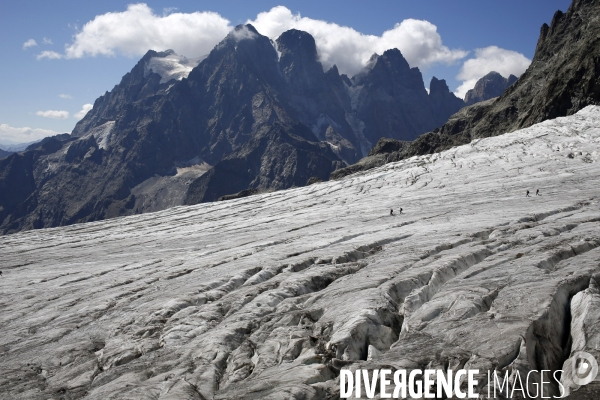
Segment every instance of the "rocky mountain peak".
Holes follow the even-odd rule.
[[[372,82],[375,80],[380,82],[386,80],[390,83],[392,79],[397,82],[402,82],[402,86],[422,86],[424,91],[422,76],[417,68],[411,69],[408,63],[401,53],[398,49],[391,49],[386,51],[381,55],[374,53],[369,60],[364,70],[353,78],[356,85],[362,85],[369,81]],[[420,77],[420,84],[418,81]]]
[[[114,87],[111,91],[106,93],[95,100],[92,111],[91,109],[84,118],[79,121],[72,132],[73,136],[83,136],[85,132],[94,127],[100,126],[109,121],[114,121],[118,116],[120,111],[127,105],[158,93],[166,88],[165,82],[160,82],[164,79],[162,75],[147,66],[154,60],[164,58],[175,54],[172,50],[168,51],[158,52],[154,50],[149,50],[136,64],[131,71],[124,75],[119,84]]]
[[[249,24],[239,24],[228,34],[227,38],[232,39],[239,41],[243,39],[252,39],[260,35],[253,25]]]
[[[324,76],[322,65],[318,60],[316,45],[314,38],[306,32],[294,29],[285,32],[276,40],[277,48],[281,55],[279,61],[280,68],[289,83],[296,87],[302,87],[320,84]]]
[[[392,49],[386,50],[380,58],[384,62],[389,65],[393,65],[395,69],[402,70],[410,70],[410,66],[398,48],[394,48]]]
[[[478,80],[473,89],[468,91],[465,96],[465,103],[468,105],[487,100],[499,96],[519,78],[511,74],[508,78],[505,78],[497,72],[492,71]]]
[[[430,90],[428,96],[434,110],[433,115],[434,121],[436,125],[436,128],[442,125],[447,120],[447,116],[451,115],[466,105],[464,101],[455,96],[450,90],[445,80],[443,79],[437,79],[434,75],[430,82]]]
[[[450,93],[449,87],[444,79],[437,79],[435,76],[431,78],[430,85],[430,96],[434,96],[434,95]]]
[[[600,17],[600,2],[596,0],[574,0],[566,13],[556,12],[550,25],[543,23],[532,62],[526,71],[515,81],[515,77],[506,78],[506,82],[516,81],[503,91],[499,97],[479,102],[463,108],[451,117],[441,128],[421,135],[414,142],[406,144],[400,150],[373,164],[368,160],[362,160],[358,163],[334,174],[338,177],[361,170],[370,168],[380,162],[388,162],[419,155],[437,152],[459,145],[468,143],[475,139],[499,135],[525,128],[546,120],[572,115],[590,105],[600,105],[600,83],[598,71],[600,71]],[[486,86],[484,78],[480,86]]]
[[[281,54],[281,62],[285,58],[296,60],[301,60],[307,63],[313,63],[317,62],[317,50],[315,40],[309,33],[300,30],[292,29],[281,34],[281,35],[276,41],[278,49]]]

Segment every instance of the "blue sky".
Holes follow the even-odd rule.
[[[503,1],[356,1],[186,1],[180,0],[150,1],[127,8],[136,2],[118,1],[37,1],[0,2],[0,49],[4,62],[0,63],[0,143],[31,141],[55,132],[70,132],[83,113],[96,98],[112,88],[130,70],[149,47],[159,50],[168,45],[185,56],[194,57],[204,54],[236,24],[254,21],[258,31],[272,37],[291,27],[313,31],[324,65],[335,63],[351,75],[369,53],[376,51],[380,53],[387,47],[399,47],[411,65],[421,69],[427,87],[432,76],[447,80],[451,90],[463,93],[475,80],[493,68],[504,74],[522,72],[533,55],[542,23],[549,23],[556,9],[567,11],[570,0]]]

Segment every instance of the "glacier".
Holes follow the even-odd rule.
[[[487,382],[486,371],[558,370],[573,351],[585,351],[600,357],[600,226],[600,107],[589,106],[574,115],[551,120],[514,132],[477,141],[439,153],[411,158],[337,180],[228,201],[176,207],[159,212],[56,228],[30,231],[0,237],[0,393],[12,399],[148,399],[316,399],[338,397],[340,369],[478,368],[482,392]],[[557,386],[546,382],[546,393],[557,393]],[[596,381],[575,394],[595,388]]]

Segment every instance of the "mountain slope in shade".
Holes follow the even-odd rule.
[[[14,153],[15,152],[10,151],[6,151],[2,149],[0,149],[0,159],[5,158]]]
[[[542,26],[533,61],[525,73],[498,98],[488,100],[463,108],[455,114],[439,129],[422,135],[412,142],[399,142],[396,146],[400,150],[386,151],[363,159],[359,162],[346,168],[334,172],[330,177],[335,178],[416,155],[435,153],[454,146],[468,143],[475,139],[503,134],[549,119],[573,114],[588,105],[600,104],[600,19],[596,17],[600,12],[600,2],[593,0],[574,0],[566,13],[557,10],[549,27],[546,23]]]
[[[0,336],[0,394],[12,400],[39,400],[60,397],[71,399],[339,399],[341,369],[421,369],[478,369],[479,393],[486,394],[488,371],[511,376],[518,371],[525,385],[528,372],[531,394],[543,386],[545,397],[560,395],[552,376],[572,354],[583,350],[599,360],[600,320],[600,129],[600,107],[591,106],[578,113],[432,155],[418,156],[339,180],[228,201],[173,208],[156,213],[0,236],[2,260],[2,290]],[[599,399],[600,381],[574,391],[569,399]],[[389,209],[405,208],[403,214],[390,216]],[[375,398],[383,398],[377,384]],[[551,370],[542,379],[541,369]]]
[[[549,27],[546,23],[542,26],[533,61],[524,74],[495,101],[488,104],[484,112],[465,118],[457,116],[448,122],[441,131],[450,135],[459,134],[468,138],[486,137],[521,128],[549,119],[572,114],[588,105],[600,103],[600,19],[596,18],[600,11],[600,2],[593,0],[574,0],[566,13],[557,10]]]
[[[471,105],[476,103],[494,98],[499,96],[519,78],[511,74],[508,78],[505,78],[497,72],[492,71],[477,81],[473,89],[469,90],[466,94],[464,100],[467,105]]]
[[[391,50],[380,56],[374,55],[370,67],[352,79],[338,73],[336,66],[325,72],[318,59],[314,38],[305,32],[293,30],[284,33],[274,42],[258,33],[252,25],[239,25],[202,60],[188,60],[168,51],[149,51],[113,90],[96,99],[92,110],[75,126],[70,140],[32,149],[30,155],[15,155],[19,161],[1,160],[0,169],[22,167],[20,174],[32,173],[32,184],[18,189],[19,196],[5,204],[0,202],[0,230],[5,233],[26,229],[62,225],[158,210],[175,205],[209,201],[247,189],[265,191],[304,185],[310,178],[326,179],[333,170],[360,160],[381,136],[412,140],[421,133],[440,125],[464,104],[441,86],[440,93],[427,95],[419,69],[410,68],[398,50]],[[9,187],[21,185],[14,174],[6,173],[2,184]]]

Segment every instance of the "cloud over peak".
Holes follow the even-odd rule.
[[[287,8],[283,6],[277,6],[266,12],[259,13],[255,20],[248,21],[262,34],[274,39],[287,30],[294,28],[310,33],[315,39],[320,59],[326,69],[336,64],[341,73],[353,75],[360,71],[366,64],[370,57],[374,53],[382,54],[385,50],[396,48],[400,50],[411,66],[418,66],[424,68],[436,63],[443,63],[450,64],[466,56],[469,52],[459,49],[450,49],[442,44],[442,40],[435,25],[427,21],[412,19],[407,19],[396,25],[379,36],[363,34],[352,28],[325,21],[303,17],[299,13],[294,14]]]
[[[490,72],[495,71],[506,78],[512,74],[518,77],[526,70],[532,61],[522,54],[515,51],[504,49],[493,45],[488,47],[475,50],[475,57],[465,61],[456,79],[464,82],[456,89],[455,93],[458,97],[463,98],[468,90],[472,89],[478,80]]]
[[[78,120],[82,119],[93,107],[93,104],[88,103],[83,105],[81,110],[72,116]]]
[[[101,14],[85,24],[73,37],[72,43],[66,45],[64,54],[53,51],[43,51],[36,57],[40,59],[79,58],[84,57],[125,55],[134,57],[143,55],[150,49],[158,50],[173,49],[178,53],[190,57],[195,57],[209,53],[233,28],[229,21],[216,12],[204,12],[182,13],[169,10],[157,15],[146,3],[130,4],[125,11]],[[255,25],[258,32],[273,39],[292,28],[306,31],[315,38],[320,59],[326,69],[336,64],[341,72],[352,75],[360,71],[374,52],[381,53],[390,48],[399,48],[410,65],[425,68],[436,63],[452,63],[466,56],[469,52],[459,49],[451,49],[444,45],[435,25],[427,21],[412,19],[404,20],[385,32],[380,36],[363,34],[352,28],[321,20],[303,17],[299,13],[294,14],[287,7],[277,6],[268,11],[259,13],[255,20],[246,21]]]

